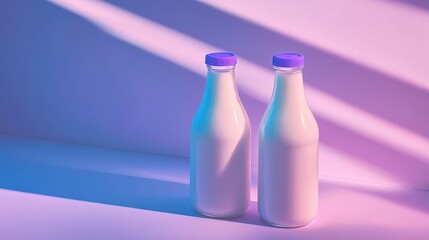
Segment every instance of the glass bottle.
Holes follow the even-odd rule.
[[[196,210],[207,216],[225,218],[235,217],[243,214],[249,205],[250,197],[250,121],[238,95],[235,82],[235,75],[234,71],[237,60],[236,55],[232,53],[212,53],[206,55],[205,61],[208,71],[205,92],[200,106],[192,122],[191,135],[191,151],[190,155],[191,167],[190,185],[191,189],[191,200]]]
[[[262,218],[270,224],[281,227],[298,227],[308,224],[316,215],[318,207],[318,152],[319,132],[316,120],[307,103],[304,90],[302,71],[304,64],[304,55],[293,53],[281,53],[273,56],[273,64],[275,71],[275,83],[272,98],[259,126],[259,159],[258,170],[259,174],[258,187],[258,209]]]

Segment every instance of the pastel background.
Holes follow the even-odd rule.
[[[256,153],[256,130],[271,94],[273,80],[271,62],[271,54],[285,51],[296,51],[304,54],[306,58],[304,73],[307,97],[319,123],[321,135],[320,164],[320,175],[324,176],[429,190],[429,43],[429,7],[422,1],[373,1],[370,8],[365,1],[301,1],[292,3],[288,1],[243,2],[239,1],[85,1],[58,1],[47,2],[10,1],[1,8],[0,69],[0,132],[20,136],[125,149],[187,158],[189,154],[189,131],[191,120],[201,100],[205,84],[204,54],[210,51],[223,50],[238,53],[237,80],[240,95],[252,121],[254,157]],[[253,166],[258,164],[253,157]]]
[[[320,125],[321,137],[320,175],[325,176],[429,190],[429,72],[427,56],[429,56],[429,23],[429,14],[424,2],[374,1],[369,8],[365,1],[302,1],[293,3],[286,1],[258,2],[222,1],[112,1],[107,2],[85,1],[80,3],[72,1],[31,2],[10,1],[1,9],[0,68],[0,132],[20,136],[94,145],[183,157],[189,157],[189,131],[190,123],[202,97],[205,81],[204,53],[224,49],[238,54],[237,79],[240,95],[252,121],[254,156],[256,152],[256,130],[271,93],[272,79],[271,54],[284,51],[297,51],[306,56],[305,79],[307,97]]]
[[[420,0],[364,1],[308,1],[186,1],[128,0],[88,1],[80,0],[18,1],[0,2],[0,211],[4,217],[0,218],[0,239],[126,239],[131,236],[137,239],[162,239],[170,237],[189,239],[262,239],[284,239],[286,235],[296,239],[428,239],[429,233],[429,3]],[[203,96],[206,71],[203,55],[215,51],[233,51],[239,56],[236,77],[239,93],[252,122],[253,138],[252,160],[253,182],[257,176],[257,128],[271,96],[273,84],[272,54],[280,52],[298,52],[305,55],[304,81],[307,99],[318,121],[320,130],[320,180],[319,215],[313,224],[303,229],[287,231],[267,227],[259,218],[256,207],[256,188],[253,187],[251,207],[243,217],[233,220],[217,220],[201,218],[190,206],[188,197],[189,145],[190,124]],[[162,228],[163,224],[169,224],[169,232]]]

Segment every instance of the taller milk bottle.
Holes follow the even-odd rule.
[[[308,224],[315,217],[318,207],[318,145],[319,133],[317,123],[307,103],[304,93],[302,71],[304,64],[304,58],[301,54],[286,53],[273,56],[273,63],[275,70],[275,84],[272,99],[264,115],[259,128],[259,171],[258,194],[258,207],[261,217],[270,224],[281,227],[298,227]]]
[[[213,217],[235,217],[241,215],[247,209],[250,199],[250,122],[236,90],[234,70],[238,58],[232,53],[212,53],[206,55],[206,63],[208,71],[205,93],[201,104],[192,122],[191,135],[191,174],[190,181],[192,202],[197,211],[205,215]]]

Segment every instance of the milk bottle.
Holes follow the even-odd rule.
[[[318,146],[319,132],[317,123],[307,103],[304,93],[302,71],[304,64],[304,55],[293,53],[283,53],[273,56],[273,63],[275,71],[275,84],[271,101],[264,115],[259,128],[259,165],[258,170],[259,174],[258,187],[258,209],[261,216],[266,222],[279,227],[299,227],[307,224],[315,217],[318,207]]]
[[[192,202],[196,210],[205,215],[212,217],[235,217],[241,215],[247,209],[250,198],[250,121],[238,95],[235,83],[234,69],[237,61],[236,55],[232,53],[212,53],[206,55],[205,61],[208,71],[205,91],[202,102],[192,122],[191,135],[191,171],[190,182]]]

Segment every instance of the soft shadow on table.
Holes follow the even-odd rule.
[[[421,190],[405,193],[369,188],[320,179],[319,214],[314,222],[304,228],[284,230],[268,226],[260,218],[257,212],[256,203],[252,202],[247,212],[241,217],[233,219],[210,219],[198,214],[192,209],[189,199],[189,186],[187,182],[189,171],[188,161],[178,158],[111,149],[37,140],[22,139],[0,135],[0,188],[23,192],[109,205],[196,217],[204,221],[230,221],[232,228],[246,225],[255,227],[241,233],[241,239],[266,239],[269,233],[269,239],[297,238],[302,239],[349,239],[366,239],[382,236],[389,239],[401,239],[404,234],[411,239],[421,239],[425,231],[419,229],[423,224],[418,225],[417,231],[406,232],[401,227],[393,228],[389,225],[361,222],[352,225],[348,224],[355,217],[356,211],[351,211],[352,216],[348,210],[359,207],[358,211],[364,211],[360,216],[373,211],[375,216],[382,220],[387,209],[399,210],[395,208],[390,207],[378,210],[386,202],[367,197],[379,194],[389,194],[380,198],[388,203],[387,199],[424,211],[428,211],[426,204],[429,195]],[[262,229],[272,230],[268,233]],[[399,224],[405,220],[398,220]]]
[[[14,190],[71,199],[114,205],[149,210],[191,216],[207,218],[194,210],[190,204],[189,195],[189,184],[177,183],[153,179],[128,176],[106,173],[99,173],[85,170],[61,168],[53,168],[46,166],[35,166],[27,168],[20,168],[19,174],[13,173],[15,179],[11,181],[4,181],[5,177],[2,177],[1,187]],[[256,205],[253,201],[246,214],[238,218],[232,219],[218,219],[229,221],[259,225],[267,225],[258,218],[256,210]]]
[[[112,205],[206,218],[195,211],[191,205],[189,195],[189,186],[187,180],[189,166],[187,161],[180,159],[163,159],[159,156],[140,153],[67,144],[52,143],[41,141],[22,141],[18,140],[10,144],[0,141],[1,146],[0,153],[0,188],[51,196]],[[221,220],[266,226],[264,222],[260,219],[253,201],[246,214],[238,218]]]

